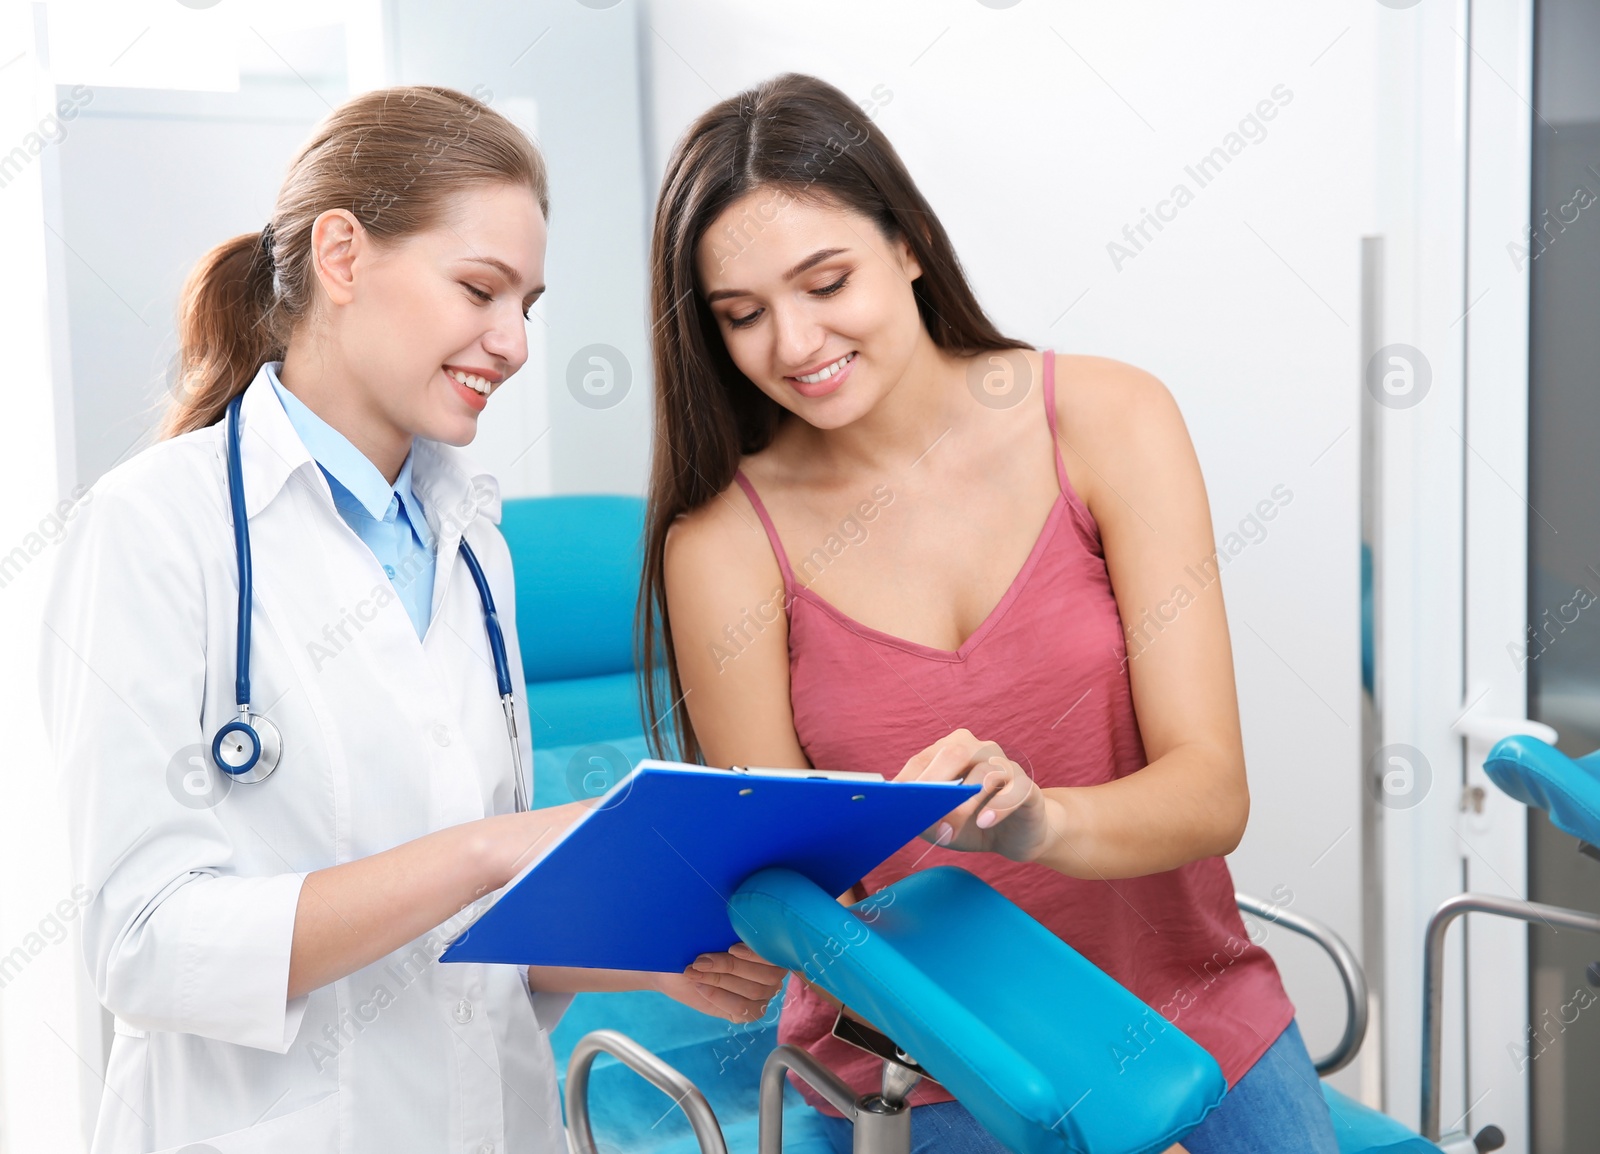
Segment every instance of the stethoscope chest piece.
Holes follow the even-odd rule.
[[[213,739],[211,750],[213,759],[218,768],[238,782],[255,783],[264,780],[277,768],[282,752],[281,733],[273,722],[260,715],[244,713],[239,718],[221,727]]]

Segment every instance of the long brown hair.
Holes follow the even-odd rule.
[[[219,419],[229,402],[249,385],[264,362],[283,359],[292,331],[314,309],[316,280],[311,260],[311,231],[318,216],[332,208],[348,208],[380,245],[426,230],[446,219],[453,197],[472,186],[508,184],[529,188],[548,220],[547,172],[540,151],[518,127],[474,97],[442,86],[408,86],[371,91],[347,101],[325,119],[291,162],[267,226],[260,232],[242,234],[214,247],[192,269],[182,291],[178,312],[179,351],[173,393],[159,426],[161,440],[210,425]]]
[[[787,412],[750,382],[733,364],[696,276],[695,249],[711,225],[728,206],[759,187],[841,207],[871,218],[887,240],[904,238],[923,271],[912,287],[923,325],[938,348],[957,353],[1032,347],[1002,335],[983,312],[966,279],[948,236],[888,140],[841,90],[814,77],[788,72],[719,103],[702,115],[679,140],[668,163],[656,208],[651,249],[651,310],[655,392],[653,450],[645,529],[643,578],[636,616],[641,697],[652,752],[665,755],[662,709],[682,703],[683,692],[666,604],[664,542],[675,519],[714,498],[731,483],[741,457],[768,447]],[[698,762],[703,753],[686,711],[670,709],[680,759]],[[665,665],[666,685],[659,683],[658,663]]]

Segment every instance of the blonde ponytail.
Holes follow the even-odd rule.
[[[263,233],[239,235],[212,249],[191,271],[181,293],[178,314],[180,356],[174,400],[165,413],[160,430],[163,439],[215,423],[233,397],[243,392],[264,362],[283,358],[283,342],[275,335],[272,320],[274,305],[272,260],[263,245]]]

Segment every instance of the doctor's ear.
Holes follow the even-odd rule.
[[[372,237],[353,214],[343,209],[331,209],[320,214],[314,223],[311,235],[311,261],[318,281],[332,303],[342,305],[350,303],[354,295],[355,265],[360,257],[372,253]]]

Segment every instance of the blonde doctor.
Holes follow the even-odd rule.
[[[475,99],[445,88],[402,88],[364,94],[333,112],[294,158],[266,229],[219,245],[192,272],[179,310],[181,385],[156,444],[100,478],[63,550],[44,623],[41,694],[65,795],[75,878],[93,893],[83,915],[85,964],[115,1023],[94,1152],[546,1152],[566,1149],[548,1032],[574,990],[649,987],[732,1021],[758,1017],[784,975],[741,947],[664,975],[438,963],[444,942],[582,809],[522,810],[515,772],[532,761],[526,705],[514,695],[520,757],[512,754],[485,606],[495,604],[510,672],[521,673],[510,556],[499,531],[499,488],[461,452],[527,354],[524,313],[542,293],[548,200],[543,159],[519,129]],[[250,553],[243,567],[230,508],[243,505]],[[230,427],[236,423],[238,474],[230,481]]]

